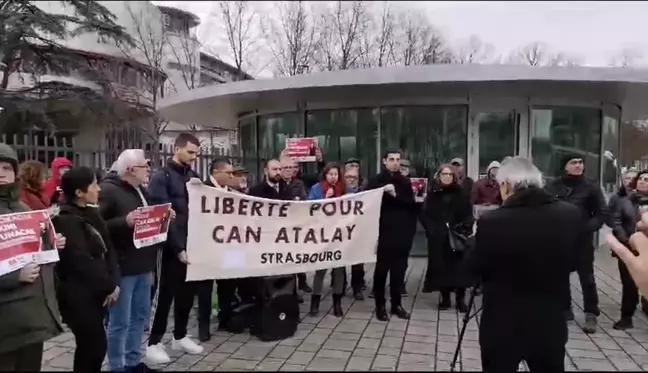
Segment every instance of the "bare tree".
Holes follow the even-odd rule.
[[[373,13],[366,28],[362,32],[360,38],[360,45],[361,53],[358,65],[361,67],[379,67],[392,65],[396,64],[395,48],[396,20],[396,15],[389,1],[382,1],[378,12]]]
[[[359,65],[362,49],[360,45],[361,41],[361,35],[368,26],[369,19],[366,4],[362,1],[336,1],[334,7],[327,7],[320,17],[318,26],[320,35],[317,57],[317,63],[322,70],[343,70],[355,67]]]
[[[427,17],[422,13],[415,10],[410,10],[400,14],[398,28],[400,32],[397,39],[397,56],[399,63],[406,66],[413,65],[431,64],[448,63],[452,63],[452,53],[440,32],[432,25]]]
[[[485,63],[493,58],[494,51],[494,47],[492,44],[483,42],[477,35],[472,35],[465,41],[461,42],[457,50],[455,61],[457,63],[464,64]]]
[[[165,55],[169,41],[166,36],[165,27],[162,17],[153,16],[143,8],[138,11],[134,10],[130,4],[126,3],[126,9],[134,31],[133,37],[134,41],[133,46],[129,48],[121,47],[122,52],[127,58],[136,60],[141,59],[156,72],[164,72],[167,62]],[[164,95],[164,86],[165,82],[157,73],[151,74],[141,74],[146,94],[144,97],[138,96],[141,101],[149,102],[153,109],[157,108],[158,102]],[[154,113],[151,118],[147,118],[149,125],[142,126],[142,128],[156,147],[160,137],[170,123]]]
[[[276,75],[283,76],[293,76],[307,72],[314,61],[314,54],[317,50],[318,40],[316,36],[317,31],[312,9],[308,8],[304,1],[284,1],[275,4],[277,11],[277,17],[269,17],[267,22],[260,22],[266,36],[268,47],[273,56],[273,65]]]
[[[260,16],[253,4],[248,1],[219,1],[217,4],[217,9],[212,9],[211,15],[213,19],[220,21],[226,39],[227,51],[226,55],[230,58],[237,70],[237,76],[242,76],[244,72],[254,75],[259,71],[253,71],[258,69],[257,63],[253,62],[253,59],[258,57],[256,52],[259,50],[258,38],[255,32],[254,27],[259,24],[258,20]],[[210,40],[212,38],[207,37],[206,47],[211,48],[211,52],[219,57],[223,53],[216,53]],[[204,31],[202,35],[208,35]]]
[[[508,62],[515,64],[522,64],[532,66],[556,66],[560,67],[567,66],[576,66],[580,64],[580,58],[573,56],[571,56],[563,52],[556,52],[552,51],[549,45],[543,42],[536,41],[522,46],[515,50],[509,55]]]
[[[610,65],[616,67],[623,67],[625,68],[634,66],[642,60],[644,56],[640,50],[633,48],[623,48],[616,53],[610,60]]]

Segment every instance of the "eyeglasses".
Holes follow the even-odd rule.
[[[355,180],[359,178],[356,176],[346,176],[343,178],[351,180]]]
[[[454,174],[452,173],[444,172],[439,174],[442,176],[454,176]]]
[[[648,182],[648,176],[642,176],[638,178],[638,181],[647,182]]]

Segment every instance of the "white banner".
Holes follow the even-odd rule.
[[[186,281],[280,275],[375,262],[378,237],[378,228],[383,188],[320,201],[289,201],[262,199],[199,184],[188,183],[189,209],[187,252],[190,264],[187,270]]]

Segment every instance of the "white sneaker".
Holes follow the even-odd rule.
[[[173,339],[171,346],[173,350],[182,350],[189,354],[201,354],[203,351],[203,347],[199,345],[193,341],[187,336],[179,340]]]
[[[151,364],[153,365],[166,364],[172,362],[169,356],[165,350],[165,346],[161,343],[151,346],[147,346],[145,359]]]

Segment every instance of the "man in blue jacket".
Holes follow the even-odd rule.
[[[165,166],[153,174],[149,183],[149,193],[152,204],[171,203],[176,215],[174,222],[169,228],[168,236],[162,257],[162,267],[157,306],[151,331],[146,354],[147,361],[152,364],[162,364],[170,362],[170,357],[166,352],[161,340],[166,330],[170,307],[174,303],[174,328],[171,348],[175,350],[181,350],[189,354],[202,354],[203,348],[187,336],[187,325],[196,292],[196,282],[185,282],[187,269],[189,263],[186,251],[188,222],[188,193],[186,189],[186,183],[193,178],[200,178],[199,174],[192,170],[191,165],[197,158],[199,151],[199,140],[191,134],[181,133],[176,139],[174,145],[174,155]]]

